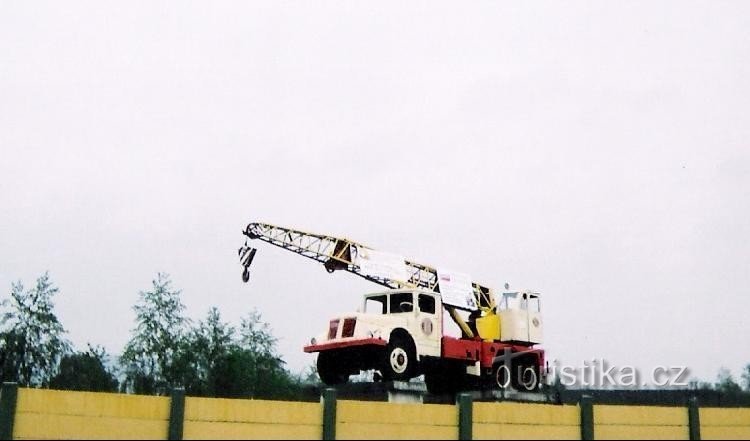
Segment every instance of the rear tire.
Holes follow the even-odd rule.
[[[540,385],[540,380],[538,372],[536,368],[532,366],[526,366],[523,370],[521,374],[521,379],[520,383],[521,389],[527,391],[532,392],[538,390]]]
[[[318,356],[317,363],[318,374],[322,382],[327,385],[337,385],[346,383],[349,379],[349,373],[346,372],[345,367],[341,365],[345,362],[342,357],[336,357],[336,354],[329,352],[320,352]]]
[[[506,364],[502,363],[496,363],[493,367],[491,380],[492,384],[491,383],[492,388],[497,389],[506,389],[510,388],[512,375],[511,374],[511,370]]]
[[[540,377],[537,366],[525,364],[521,364],[513,367],[513,377],[511,383],[514,389],[521,391],[533,392],[538,390],[540,385]]]

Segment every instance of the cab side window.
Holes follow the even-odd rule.
[[[391,314],[407,312],[411,312],[413,309],[413,300],[412,293],[398,293],[390,295],[390,312]]]
[[[420,294],[418,298],[419,310],[424,313],[435,314],[436,311],[435,306],[435,299],[433,296],[422,294]]]

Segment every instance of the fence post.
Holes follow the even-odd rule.
[[[184,419],[185,397],[185,392],[184,388],[175,388],[171,390],[170,409],[170,413],[168,431],[168,440],[182,440],[183,438]]]
[[[581,424],[581,440],[594,440],[594,410],[592,397],[588,395],[581,396],[579,406],[580,406]]]
[[[332,388],[326,388],[323,393],[323,440],[336,440],[336,409],[337,405],[336,390]]]
[[[18,387],[17,383],[6,382],[2,384],[2,388],[0,391],[0,440],[13,440],[13,429],[17,403]]]
[[[467,393],[460,393],[458,397],[459,425],[458,429],[459,433],[459,440],[472,440],[473,436],[473,402],[471,394]]]
[[[692,397],[689,401],[688,407],[689,427],[689,440],[701,440],[700,416],[699,411],[698,399],[696,397]]]

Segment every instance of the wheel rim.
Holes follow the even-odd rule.
[[[495,372],[495,383],[498,388],[503,389],[507,388],[510,384],[510,379],[511,377],[510,370],[505,364],[498,366]]]
[[[404,349],[400,348],[394,348],[390,354],[390,364],[391,368],[395,373],[399,374],[403,374],[406,370],[408,366],[408,355]]]
[[[522,381],[522,385],[526,390],[530,391],[536,389],[538,378],[535,369],[527,366],[523,373]]]

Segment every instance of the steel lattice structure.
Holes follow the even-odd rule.
[[[399,280],[365,274],[351,256],[352,246],[357,249],[370,250],[374,249],[348,239],[306,232],[264,223],[249,223],[243,233],[250,239],[260,240],[322,263],[329,272],[344,270],[383,286],[394,289],[419,287],[434,292],[439,292],[438,274],[436,269],[427,265],[405,260],[408,280]],[[494,297],[491,289],[476,282],[472,282],[475,297],[480,308],[494,308]],[[242,276],[247,278],[247,269],[256,251],[246,243],[240,250],[241,261],[246,271]]]

